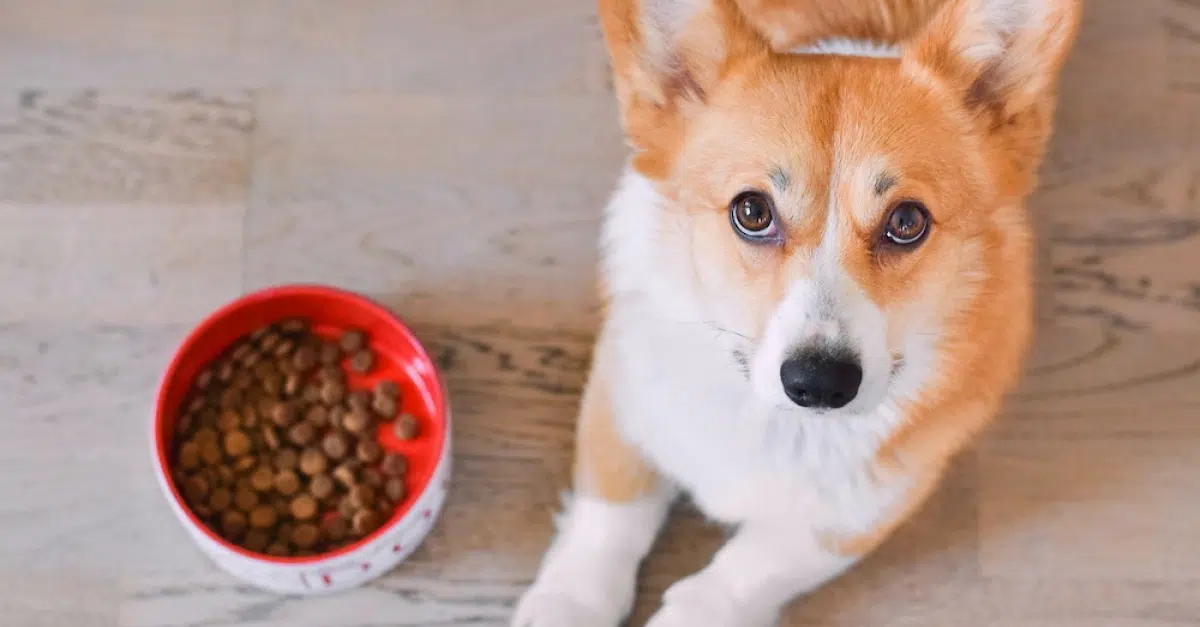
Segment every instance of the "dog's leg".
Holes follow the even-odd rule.
[[[664,596],[663,605],[646,627],[766,627],[774,625],[782,608],[797,595],[814,589],[851,566],[858,557],[829,550],[817,534],[803,524],[771,526],[748,523],[720,550],[706,568],[672,586]]]
[[[605,344],[602,339],[597,345],[597,355],[582,402],[576,442],[575,494],[570,497],[560,518],[558,534],[545,556],[534,584],[518,604],[512,624],[517,627],[616,627],[632,609],[638,567],[657,535],[675,493],[620,436],[613,418],[612,390]]]

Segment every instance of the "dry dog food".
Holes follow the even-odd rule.
[[[188,506],[207,526],[230,542],[251,551],[277,556],[303,556],[331,550],[359,540],[381,526],[407,494],[405,479],[408,466],[404,456],[384,449],[374,438],[380,421],[395,421],[391,427],[402,440],[414,438],[418,423],[409,413],[397,416],[401,391],[396,381],[380,381],[373,389],[350,389],[342,364],[357,374],[369,374],[377,364],[365,332],[350,329],[334,341],[318,337],[304,320],[294,319],[253,331],[198,375],[177,421],[172,474]]]

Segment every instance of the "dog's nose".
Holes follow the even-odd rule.
[[[793,356],[782,363],[780,374],[785,393],[797,405],[808,408],[840,408],[851,402],[856,396],[864,375],[856,358],[823,352],[806,352]]]

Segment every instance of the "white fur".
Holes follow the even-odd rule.
[[[848,537],[868,533],[893,517],[913,486],[905,476],[874,473],[871,466],[880,446],[902,422],[896,403],[916,391],[936,367],[933,343],[917,335],[902,347],[906,364],[893,376],[880,314],[836,264],[836,250],[827,242],[815,253],[813,278],[793,285],[770,323],[747,380],[730,356],[732,349],[754,350],[746,339],[713,327],[700,295],[693,292],[689,223],[670,211],[652,183],[628,169],[608,208],[604,236],[604,272],[613,292],[604,337],[612,356],[613,413],[622,436],[645,455],[661,473],[687,492],[709,517],[741,528],[706,569],[672,587],[651,627],[756,627],[770,624],[786,602],[845,570],[855,560],[829,552],[822,541],[830,532]],[[532,589],[521,603],[516,626],[554,625],[615,626],[628,609],[637,565],[657,530],[663,501],[658,498],[629,507],[589,501],[585,509],[576,502]],[[784,348],[813,332],[845,336],[866,355],[863,399],[825,416],[785,402],[778,375]],[[818,294],[832,304],[835,323],[823,324],[814,306]]]
[[[589,497],[577,496],[568,498],[566,509],[559,520],[559,533],[544,559],[535,583],[522,599],[514,616],[513,625],[520,627],[614,627],[630,612],[634,598],[637,567],[650,548],[666,515],[674,490],[665,489],[634,503],[615,504]]]
[[[789,51],[788,54],[805,55],[829,55],[880,58],[898,58],[900,54],[900,47],[892,44],[870,41],[841,38],[832,38],[819,41],[814,44],[799,47]]]

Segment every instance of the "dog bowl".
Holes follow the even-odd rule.
[[[270,591],[287,594],[322,594],[359,586],[389,571],[414,551],[434,525],[446,498],[451,468],[450,414],[444,387],[430,357],[409,329],[391,312],[364,297],[330,287],[301,285],[276,287],[249,294],[219,309],[187,336],[167,368],[160,385],[150,439],[157,478],[170,507],[197,545],[223,570],[248,583]],[[352,328],[366,330],[378,363],[368,375],[349,374],[351,386],[368,385],[385,378],[399,382],[403,398],[400,410],[416,417],[419,427],[417,438],[401,441],[383,424],[375,435],[384,449],[402,454],[408,459],[407,495],[381,527],[356,543],[328,552],[305,557],[276,557],[255,553],[230,543],[208,528],[187,506],[169,466],[177,416],[197,374],[243,336],[259,328],[289,318],[306,318],[316,334],[330,338]]]

